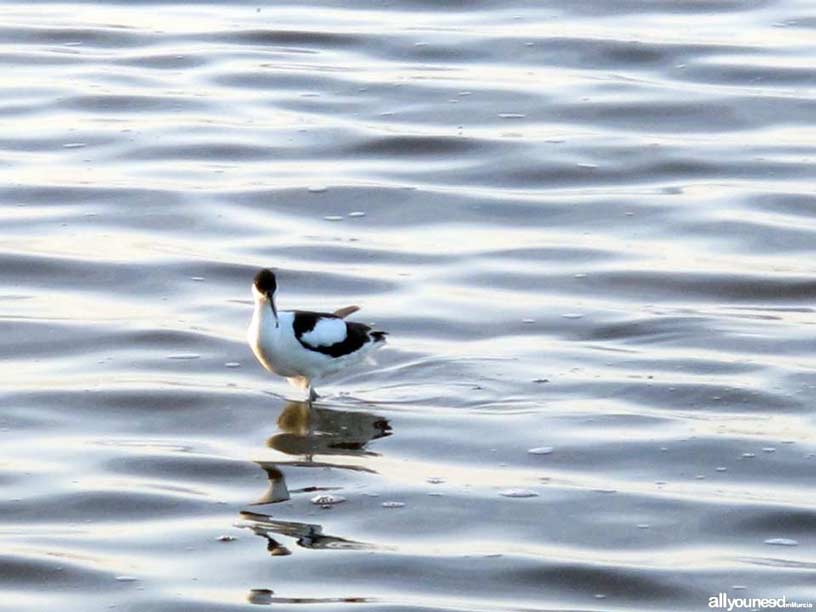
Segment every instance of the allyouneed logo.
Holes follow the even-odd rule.
[[[812,602],[788,602],[786,596],[775,598],[735,598],[729,597],[726,593],[722,592],[717,595],[709,597],[708,607],[714,609],[723,609],[731,612],[736,609],[809,609],[813,608]]]

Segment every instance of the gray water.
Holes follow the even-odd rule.
[[[223,0],[204,4],[124,3],[4,3],[0,23],[0,347],[3,365],[0,411],[0,610],[239,611],[270,604],[278,609],[391,611],[705,610],[710,596],[779,597],[816,604],[815,246],[816,5],[809,1],[718,0],[541,2],[323,1],[244,5]],[[298,392],[257,366],[243,338],[251,312],[250,278],[261,265],[279,269],[280,306],[325,310],[358,303],[356,318],[392,333],[377,362],[326,382],[313,411],[295,400]],[[322,508],[320,495],[347,500]]]

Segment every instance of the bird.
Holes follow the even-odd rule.
[[[247,335],[248,342],[253,353],[264,368],[287,379],[290,384],[307,392],[309,401],[317,399],[318,395],[314,387],[316,381],[328,375],[336,373],[359,362],[373,351],[385,345],[387,332],[376,330],[362,323],[345,321],[346,317],[358,311],[360,307],[352,306],[341,308],[332,313],[305,311],[278,311],[276,304],[277,281],[274,271],[264,267],[255,275],[252,285],[254,309]]]

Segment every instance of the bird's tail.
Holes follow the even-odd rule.
[[[388,332],[380,331],[372,331],[368,334],[373,340],[373,344],[371,348],[372,354],[374,350],[375,350],[386,343],[386,337],[388,334]],[[376,361],[371,353],[366,356],[366,361],[371,365],[376,365]]]

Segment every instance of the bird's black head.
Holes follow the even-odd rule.
[[[267,296],[276,292],[277,286],[275,274],[269,269],[262,269],[255,275],[254,282],[254,286],[259,293]]]

